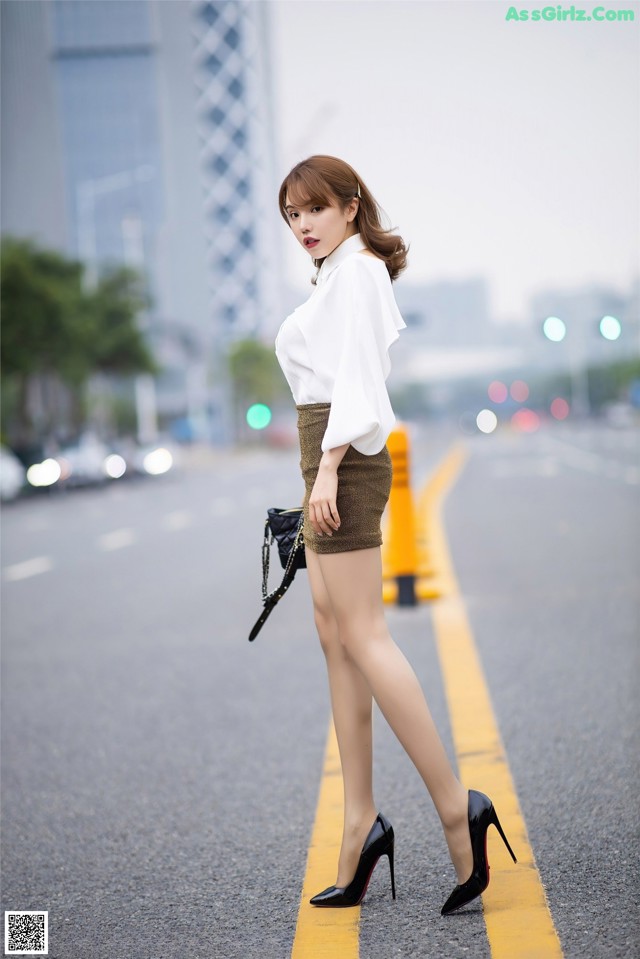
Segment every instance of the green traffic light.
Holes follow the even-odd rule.
[[[258,403],[252,405],[247,411],[246,416],[246,420],[250,428],[257,430],[265,429],[271,421],[272,415],[270,408],[264,404]]]

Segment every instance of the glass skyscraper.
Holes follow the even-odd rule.
[[[205,223],[211,279],[225,335],[239,329],[246,333],[259,331],[262,313],[272,313],[276,288],[276,272],[268,251],[273,246],[272,221],[268,211],[275,208],[274,181],[269,161],[272,154],[268,121],[270,105],[268,85],[266,4],[233,0],[201,0],[195,3],[194,30],[197,40],[194,52],[195,79],[198,91],[197,100],[198,126],[201,143],[201,168],[205,189]]]
[[[106,261],[127,262],[145,269],[154,305],[145,323],[164,372],[159,379],[159,409],[166,417],[185,415],[219,404],[223,392],[216,380],[223,351],[238,337],[273,331],[279,318],[279,259],[276,254],[277,237],[268,48],[268,4],[249,0],[33,0],[1,6],[27,9],[3,10],[3,53],[17,43],[24,51],[23,61],[9,55],[2,74],[9,84],[9,103],[3,119],[3,153],[28,150],[33,163],[9,162],[3,175],[4,230],[53,242],[86,261],[91,280]],[[32,203],[29,197],[40,188],[44,202]],[[62,186],[64,202],[48,202]],[[41,115],[36,130],[24,120]]]
[[[155,46],[152,39],[149,4],[144,2],[56,0],[51,5],[51,36],[66,181],[66,197],[70,221],[74,226],[76,252],[94,269],[97,262],[136,260],[149,271],[152,290],[156,287],[154,243],[163,220],[162,197],[162,160],[159,140]],[[139,222],[137,251],[132,250],[128,235],[132,218]]]

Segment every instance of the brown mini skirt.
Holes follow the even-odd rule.
[[[328,423],[330,403],[297,405],[301,460],[300,465],[306,491],[304,501],[304,545],[317,553],[334,553],[382,546],[381,518],[390,494],[392,475],[391,459],[386,445],[378,454],[364,455],[350,445],[338,468],[337,506],[341,524],[332,536],[316,534],[309,522],[308,503],[317,474],[322,453],[321,445]]]

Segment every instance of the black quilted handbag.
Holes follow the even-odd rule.
[[[263,566],[266,555],[267,572],[268,576],[268,547],[276,540],[281,564],[285,571],[293,552],[292,562],[294,570],[307,567],[303,540],[301,535],[303,523],[303,511],[301,507],[284,509],[270,508],[265,523],[265,534],[263,546]],[[266,580],[264,587],[266,591]]]
[[[267,512],[262,549],[262,566],[263,570],[262,589],[263,611],[250,632],[249,640],[253,642],[273,609],[291,585],[298,569],[306,568],[306,561],[303,537],[303,511],[301,507],[288,509],[270,508]],[[285,571],[281,584],[272,592],[268,593],[268,584],[270,549],[276,541],[281,564]]]

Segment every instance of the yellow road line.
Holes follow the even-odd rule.
[[[308,854],[307,865],[292,952],[291,959],[357,959],[359,952],[359,933],[360,907],[338,908],[320,908],[309,905],[310,897],[333,883],[336,870],[342,833],[343,805],[343,787],[337,742],[334,728],[331,722],[326,747],[324,765],[314,827]]]
[[[428,525],[430,546],[442,593],[432,610],[436,639],[461,779],[467,785],[487,792],[493,800],[502,825],[518,859],[518,865],[513,864],[496,831],[490,830],[491,883],[483,899],[486,928],[493,959],[561,959],[563,954],[545,896],[492,706],[489,692],[451,559],[442,522],[442,501],[462,470],[466,456],[457,446],[445,458],[426,488],[421,499],[420,520]]]

